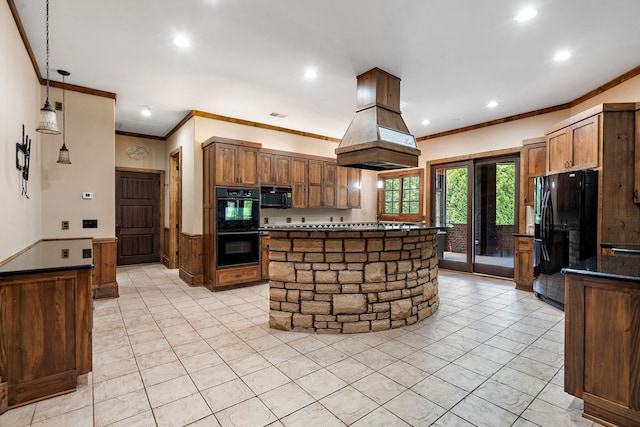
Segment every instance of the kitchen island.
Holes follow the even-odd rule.
[[[584,417],[606,425],[629,426],[640,426],[640,254],[634,256],[628,249],[612,256],[603,254],[586,260],[574,266],[562,270],[565,275],[565,376],[564,383],[566,392],[584,400]]]
[[[91,274],[93,266],[92,249],[92,239],[68,239],[62,240],[42,240],[0,266],[0,388],[6,387],[6,391],[0,390],[0,396],[5,396],[8,409],[75,390],[78,383],[78,377],[92,370],[92,307]],[[0,400],[0,413],[5,409]]]
[[[437,227],[428,227],[418,224],[342,223],[308,224],[264,227],[260,230],[269,232],[270,327],[283,330],[325,333],[354,333],[385,330],[415,323],[433,314],[438,308]]]

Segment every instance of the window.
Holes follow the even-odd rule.
[[[379,198],[378,199],[378,219],[385,221],[410,221],[414,222],[423,220],[423,216],[422,212],[423,206],[422,200],[423,188],[423,169],[414,169],[407,171],[382,173],[378,175]]]

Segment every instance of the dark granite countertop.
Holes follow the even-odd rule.
[[[368,231],[400,231],[423,230],[438,230],[444,227],[434,227],[419,223],[388,223],[366,222],[347,223],[337,222],[335,223],[312,223],[290,224],[265,225],[257,229],[262,232],[277,231]]]
[[[533,238],[536,237],[532,234],[522,233],[513,233],[512,235],[515,237],[522,237]]]
[[[562,268],[562,273],[566,274],[579,275],[615,280],[630,281],[640,283],[640,257],[619,255],[614,256],[604,255],[594,257],[590,258],[570,267]]]
[[[93,268],[92,245],[92,239],[88,238],[82,239],[44,240],[39,242],[0,267],[0,276],[4,276],[21,274],[42,273],[47,272]],[[63,258],[63,250],[68,250],[68,257]]]

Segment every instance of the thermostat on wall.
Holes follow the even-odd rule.
[[[93,192],[83,192],[82,194],[82,198],[85,199],[93,199]]]

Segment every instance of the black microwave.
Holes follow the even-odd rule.
[[[292,192],[291,188],[273,187],[262,187],[261,189],[260,208],[283,208],[285,209],[292,208]]]

